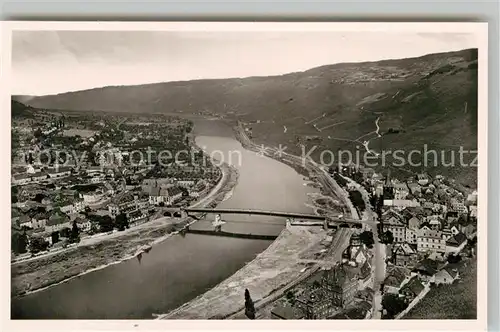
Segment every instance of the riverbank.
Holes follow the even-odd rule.
[[[51,287],[74,278],[106,267],[136,257],[141,247],[158,244],[174,234],[173,233],[187,225],[196,221],[191,218],[179,219],[159,218],[121,232],[114,233],[108,236],[104,236],[93,239],[76,247],[32,260],[17,262],[11,266],[11,296],[16,297],[25,295]],[[238,181],[238,170],[225,164],[221,166],[222,176],[217,185],[203,198],[198,201],[194,206],[213,207],[223,201],[228,192],[232,190]]]
[[[256,304],[275,291],[293,282],[304,273],[304,269],[310,266],[302,260],[311,259],[325,247],[328,233],[319,227],[312,227],[294,226],[282,231],[276,240],[262,253],[231,276],[210,290],[178,308],[164,315],[160,315],[158,319],[225,319],[238,312],[244,307],[244,290],[248,289],[253,300]]]
[[[293,226],[283,230],[275,241],[262,253],[231,276],[210,290],[176,309],[158,317],[160,319],[225,319],[238,318],[244,306],[243,290],[248,289],[256,306],[264,306],[275,298],[281,296],[282,292],[300,281],[319,268],[312,260],[317,259],[326,248],[331,250],[327,258],[334,261],[340,259],[340,255],[347,246],[350,235],[350,230],[344,229],[338,232],[333,240],[328,236],[330,232],[318,227]],[[273,153],[264,153],[265,155],[289,166],[303,176],[310,177],[310,168],[315,166],[304,167],[297,161],[295,156],[287,155],[289,159],[282,158]],[[235,130],[235,136],[246,150],[263,153],[246,135],[239,125]],[[321,184],[323,194],[318,197],[324,199],[324,204],[319,204],[315,212],[319,209],[328,207],[327,200],[331,199],[328,195],[333,195],[344,201],[346,196],[336,196],[338,192],[330,191]],[[324,176],[319,166],[316,171],[318,176]],[[350,215],[351,211],[347,208],[346,215]],[[347,206],[345,200],[342,207]],[[335,241],[335,247],[331,248]]]
[[[309,184],[313,183],[320,188],[321,194],[325,197],[330,197],[335,199],[339,202],[339,206],[342,210],[342,214],[347,218],[359,219],[358,214],[348,196],[348,193],[336,183],[326,170],[312,160],[313,159],[306,160],[298,156],[290,154],[275,148],[259,146],[252,141],[247,135],[245,129],[239,121],[232,129],[236,138],[242,145],[246,149],[261,154],[292,167],[296,172],[308,179]]]

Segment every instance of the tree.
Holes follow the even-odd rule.
[[[451,264],[460,262],[461,261],[461,257],[460,255],[456,255],[450,254],[447,258],[447,262]]]
[[[98,224],[94,222],[91,222],[90,230],[87,232],[91,235],[99,233],[99,229],[100,231]]]
[[[295,295],[290,289],[288,292],[287,290],[286,296],[287,300],[293,305],[295,304]]]
[[[114,226],[114,224],[112,218],[109,216],[103,216],[98,219],[99,229],[100,227],[101,232],[109,232],[113,230]]]
[[[65,238],[69,238],[71,233],[71,230],[68,228],[67,227],[63,228],[60,232],[60,236]]]
[[[41,202],[45,197],[46,196],[40,193],[39,193],[35,195],[34,201],[35,201],[39,203],[41,203]]]
[[[387,294],[383,296],[382,301],[382,307],[386,310],[388,319],[389,318],[393,318],[398,314],[407,308],[407,305],[404,300],[400,298],[397,294]]]
[[[362,243],[366,245],[367,248],[372,248],[374,243],[373,233],[370,231],[365,231],[360,234],[360,239]]]
[[[245,289],[245,315],[250,319],[255,319],[255,309],[254,304],[252,300],[249,292],[248,289]]]
[[[69,242],[72,243],[77,243],[80,241],[79,232],[78,226],[76,220],[74,220],[72,226],[72,227],[69,238]]]
[[[127,215],[123,213],[117,215],[115,220],[115,224],[118,230],[121,231],[125,230],[125,228],[129,228],[129,225]]]
[[[12,240],[11,245],[12,251],[16,254],[22,254],[27,252],[28,239],[25,233],[26,232],[20,233],[12,233],[11,242]]]
[[[392,233],[393,232],[387,231],[383,233],[382,232],[381,242],[387,244],[392,244],[394,240],[394,237]]]
[[[32,237],[30,242],[29,249],[30,247],[30,252],[34,254],[39,252],[47,250],[49,243],[42,238],[40,237]]]
[[[51,234],[52,242],[54,244],[58,242],[59,242],[59,233],[60,232],[56,231]]]

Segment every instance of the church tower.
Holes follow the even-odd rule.
[[[386,180],[386,181],[383,187],[383,199],[386,200],[390,200],[394,199],[394,188],[391,181],[391,172],[389,168],[387,175]]]

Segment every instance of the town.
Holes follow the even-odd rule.
[[[477,190],[465,194],[453,188],[449,181],[442,176],[431,177],[427,174],[420,174],[399,180],[390,176],[390,169],[385,176],[369,168],[357,167],[353,165],[330,169],[330,175],[346,192],[360,216],[370,212],[378,221],[378,238],[374,238],[373,232],[365,225],[361,228],[353,228],[349,243],[342,255],[342,260],[332,267],[324,267],[290,290],[272,304],[272,311],[260,317],[266,319],[400,319],[409,313],[426,295],[439,292],[440,285],[460,284],[460,267],[467,269],[467,261],[476,256],[477,206]],[[376,259],[375,241],[383,247],[382,254],[385,274],[382,282],[376,282],[374,263]],[[373,307],[380,307],[379,312]]]
[[[186,206],[206,195],[222,177],[221,170],[213,165],[190,141],[191,122],[163,115],[139,118],[135,116],[133,121],[121,116],[101,114],[95,115],[74,113],[64,114],[47,110],[32,112],[22,104],[13,101],[12,136],[12,183],[11,190],[12,260],[16,261],[77,245],[81,239],[124,230],[163,216],[172,216],[165,208]],[[147,160],[139,153],[146,150],[158,152]],[[159,151],[169,151],[169,156],[164,160],[160,160]],[[177,151],[191,151],[185,154]]]

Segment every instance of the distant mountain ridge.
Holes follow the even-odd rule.
[[[406,149],[421,148],[425,144],[436,149],[453,149],[462,146],[471,150],[477,148],[477,49],[467,49],[462,51],[432,54],[414,58],[357,63],[345,63],[321,66],[305,71],[276,76],[201,80],[161,83],[133,86],[116,86],[31,98],[27,104],[35,107],[65,110],[86,110],[114,112],[180,112],[190,114],[200,113],[215,115],[251,123],[253,136],[256,141],[268,144],[286,144],[294,152],[300,151],[299,143],[307,146],[316,145],[323,149],[356,149],[368,139],[370,148],[376,151],[402,148]],[[469,183],[476,183],[477,170],[454,167],[448,169],[438,166],[434,171],[448,173]],[[407,172],[417,171],[417,167],[409,166]],[[316,152],[311,156],[320,157]]]

